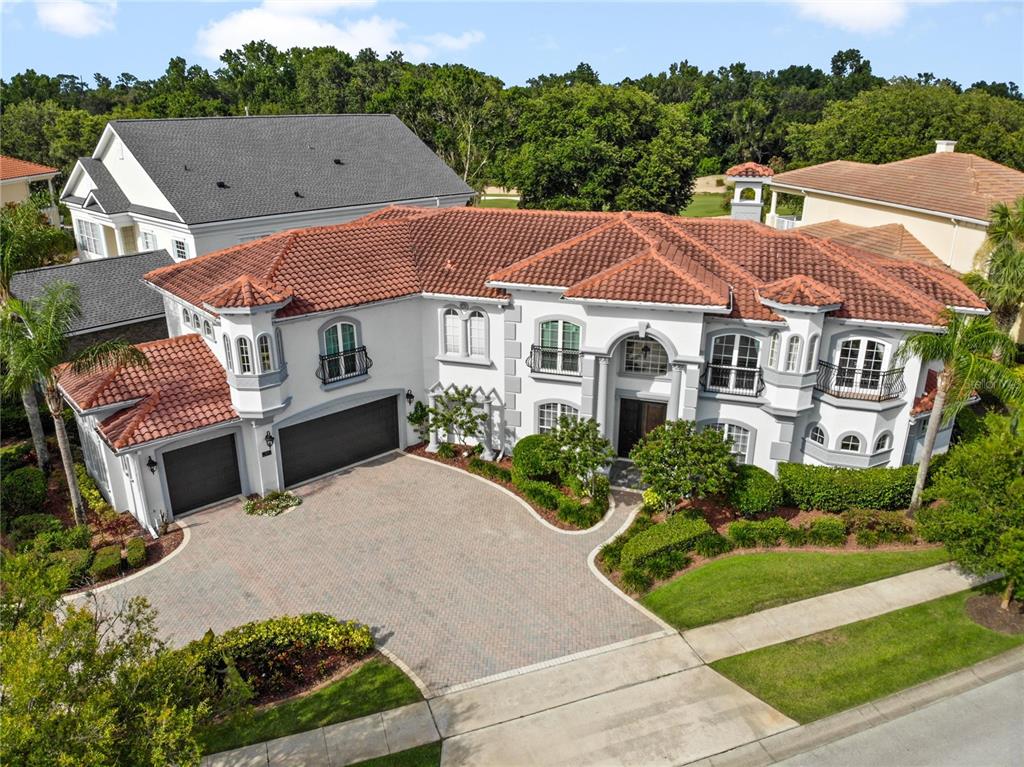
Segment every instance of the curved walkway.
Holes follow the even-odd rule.
[[[383,648],[400,658],[433,694],[456,685],[657,632],[663,627],[597,577],[588,567],[588,554],[622,526],[634,509],[619,503],[601,527],[585,534],[564,535],[543,524],[517,498],[471,475],[400,454],[391,454],[299,488],[304,504],[277,518],[250,517],[235,502],[186,517],[192,538],[176,557],[98,595],[100,599],[118,600],[144,594],[158,611],[158,623],[165,637],[176,645],[250,621],[285,614],[320,611],[369,623]]]

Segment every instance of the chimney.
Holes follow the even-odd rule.
[[[936,140],[936,153],[951,153],[955,151],[956,141],[950,140]]]

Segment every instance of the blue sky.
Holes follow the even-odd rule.
[[[671,62],[686,59],[706,70],[740,60],[757,69],[778,69],[788,65],[810,63],[825,69],[837,49],[858,47],[882,76],[928,72],[967,84],[982,79],[1024,83],[1024,2],[904,2],[885,0],[815,0],[806,2],[518,3],[491,2],[411,3],[364,0],[265,0],[254,2],[146,2],[127,0],[2,0],[0,64],[4,78],[29,67],[48,74],[71,73],[90,79],[95,71],[114,77],[125,70],[143,79],[160,75],[171,57],[179,54],[191,62],[215,68],[219,51],[262,37],[280,46],[330,44],[352,51],[371,46],[380,53],[398,48],[412,61],[461,62],[501,77],[507,84],[520,84],[533,74],[571,70],[580,60],[590,62],[606,83],[665,69]]]

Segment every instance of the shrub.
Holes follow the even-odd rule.
[[[88,508],[101,517],[108,516],[114,514],[114,509],[103,497],[95,481],[89,474],[84,464],[77,463],[73,466],[82,498]]]
[[[683,497],[704,497],[729,491],[734,477],[734,461],[729,443],[720,432],[710,428],[698,431],[694,422],[685,420],[672,420],[650,431],[631,449],[630,456],[645,483],[654,490],[657,497],[663,505],[673,504]]]
[[[437,454],[441,458],[449,460],[455,458],[456,454],[455,448],[451,443],[443,442],[438,445]]]
[[[866,548],[875,548],[880,542],[880,537],[878,532],[874,530],[866,529],[856,532],[856,538],[857,544]]]
[[[859,507],[886,509],[899,509],[908,506],[912,494],[917,468],[913,465],[896,468],[879,467],[864,469],[852,469],[785,463],[779,465],[779,478],[786,500],[804,510],[815,509],[831,512],[840,512]]]
[[[10,525],[10,534],[16,546],[25,542],[31,541],[41,534],[58,532],[64,530],[60,520],[49,514],[38,513],[36,514],[28,514],[12,519]]]
[[[783,503],[782,487],[772,474],[762,468],[752,465],[740,465],[737,470],[737,476],[729,495],[729,501],[743,516],[750,517],[773,512]]]
[[[467,467],[469,471],[497,482],[510,483],[512,478],[510,470],[499,464],[494,462],[484,460],[476,456],[472,456],[468,461]]]
[[[116,576],[120,573],[121,563],[121,554],[120,547],[115,544],[99,548],[96,552],[92,563],[89,569],[89,574],[93,581],[102,581]]]
[[[146,561],[146,547],[143,539],[136,537],[129,540],[126,545],[126,561],[129,568],[135,569],[144,565]]]
[[[571,417],[562,415],[555,427],[547,435],[547,440],[543,444],[547,463],[559,476],[564,484],[580,495],[597,495],[596,486],[602,468],[614,458],[615,452],[610,442],[603,437],[596,420]]]
[[[80,525],[70,528],[57,528],[38,533],[33,540],[32,548],[39,553],[46,553],[70,549],[86,549],[90,547],[91,532],[88,526]]]
[[[33,448],[31,442],[22,442],[0,448],[0,477],[5,477],[9,473],[29,463],[33,455]]]
[[[27,514],[34,514],[40,511],[46,499],[46,477],[43,471],[35,466],[24,466],[4,475],[0,489],[5,516],[15,517]]]
[[[654,522],[647,516],[640,514],[634,520],[628,529],[612,541],[604,545],[600,552],[602,560],[608,570],[614,570],[619,568],[622,550],[628,541],[640,533],[654,526]]]
[[[694,546],[694,551],[703,557],[710,558],[723,554],[729,551],[733,548],[729,540],[724,536],[716,534],[699,537]]]
[[[512,481],[528,500],[541,507],[551,511],[557,511],[561,500],[564,496],[559,489],[549,482],[526,478],[514,468],[511,473]]]
[[[640,593],[645,591],[652,585],[652,579],[650,575],[642,569],[631,567],[624,570],[621,577],[621,582],[624,589],[632,593]]]
[[[692,560],[682,551],[667,551],[647,559],[643,564],[642,569],[655,580],[666,579],[689,565]]]
[[[610,485],[608,478],[602,475],[598,475],[593,478],[591,485],[593,489],[594,495],[588,502],[584,503],[563,495],[558,507],[558,517],[564,521],[571,523],[581,528],[591,527],[601,521],[609,509]]]
[[[758,545],[766,547],[773,547],[778,546],[787,533],[790,527],[784,519],[776,516],[763,520],[752,523],[754,538]]]
[[[756,545],[754,522],[747,520],[739,520],[730,524],[727,529],[727,534],[728,538],[736,547],[743,548],[750,548]]]
[[[676,514],[663,523],[655,525],[630,539],[623,548],[621,559],[623,566],[627,569],[641,565],[648,559],[665,552],[692,550],[701,537],[714,534],[709,524],[702,518],[697,518]]]
[[[823,516],[813,520],[808,529],[807,538],[810,543],[821,546],[844,546],[847,539],[846,526],[841,518],[833,516]]]
[[[243,509],[247,515],[270,516],[276,516],[282,514],[290,508],[298,506],[302,503],[302,498],[288,491],[274,490],[261,497],[257,496],[249,498],[243,503]]]
[[[913,522],[901,512],[857,509],[844,513],[843,517],[848,533],[856,535],[859,544],[867,546],[871,546],[883,543],[909,542],[913,540],[914,526]]]
[[[804,546],[808,541],[808,526],[788,526],[783,536],[783,541],[788,545],[794,547]]]
[[[656,513],[662,510],[665,504],[660,498],[655,490],[651,488],[647,488],[642,491],[642,509],[647,513]]]
[[[70,583],[74,585],[80,582],[84,577],[93,560],[93,550],[85,548],[80,549],[69,549],[56,551],[49,554],[50,562],[55,565],[64,566],[70,574]]]
[[[528,435],[520,440],[515,444],[512,453],[512,460],[513,470],[518,472],[528,479],[534,479],[551,476],[554,471],[548,459],[550,438],[544,434]]]

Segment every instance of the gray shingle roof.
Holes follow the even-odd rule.
[[[385,203],[427,197],[472,194],[472,190],[409,129],[395,115],[351,115],[345,114],[167,119],[163,120],[113,120],[111,125],[185,222],[191,224],[360,205]]]
[[[174,262],[166,251],[162,250],[40,268],[17,272],[12,276],[11,287],[14,296],[27,300],[41,295],[48,285],[60,281],[75,284],[79,287],[81,315],[72,326],[72,334],[86,333],[107,326],[129,323],[163,315],[164,308],[161,296],[140,279],[148,272]]]
[[[97,187],[92,193],[102,208],[104,212],[110,215],[127,211],[129,206],[128,199],[102,162],[90,157],[81,157],[78,161]]]

